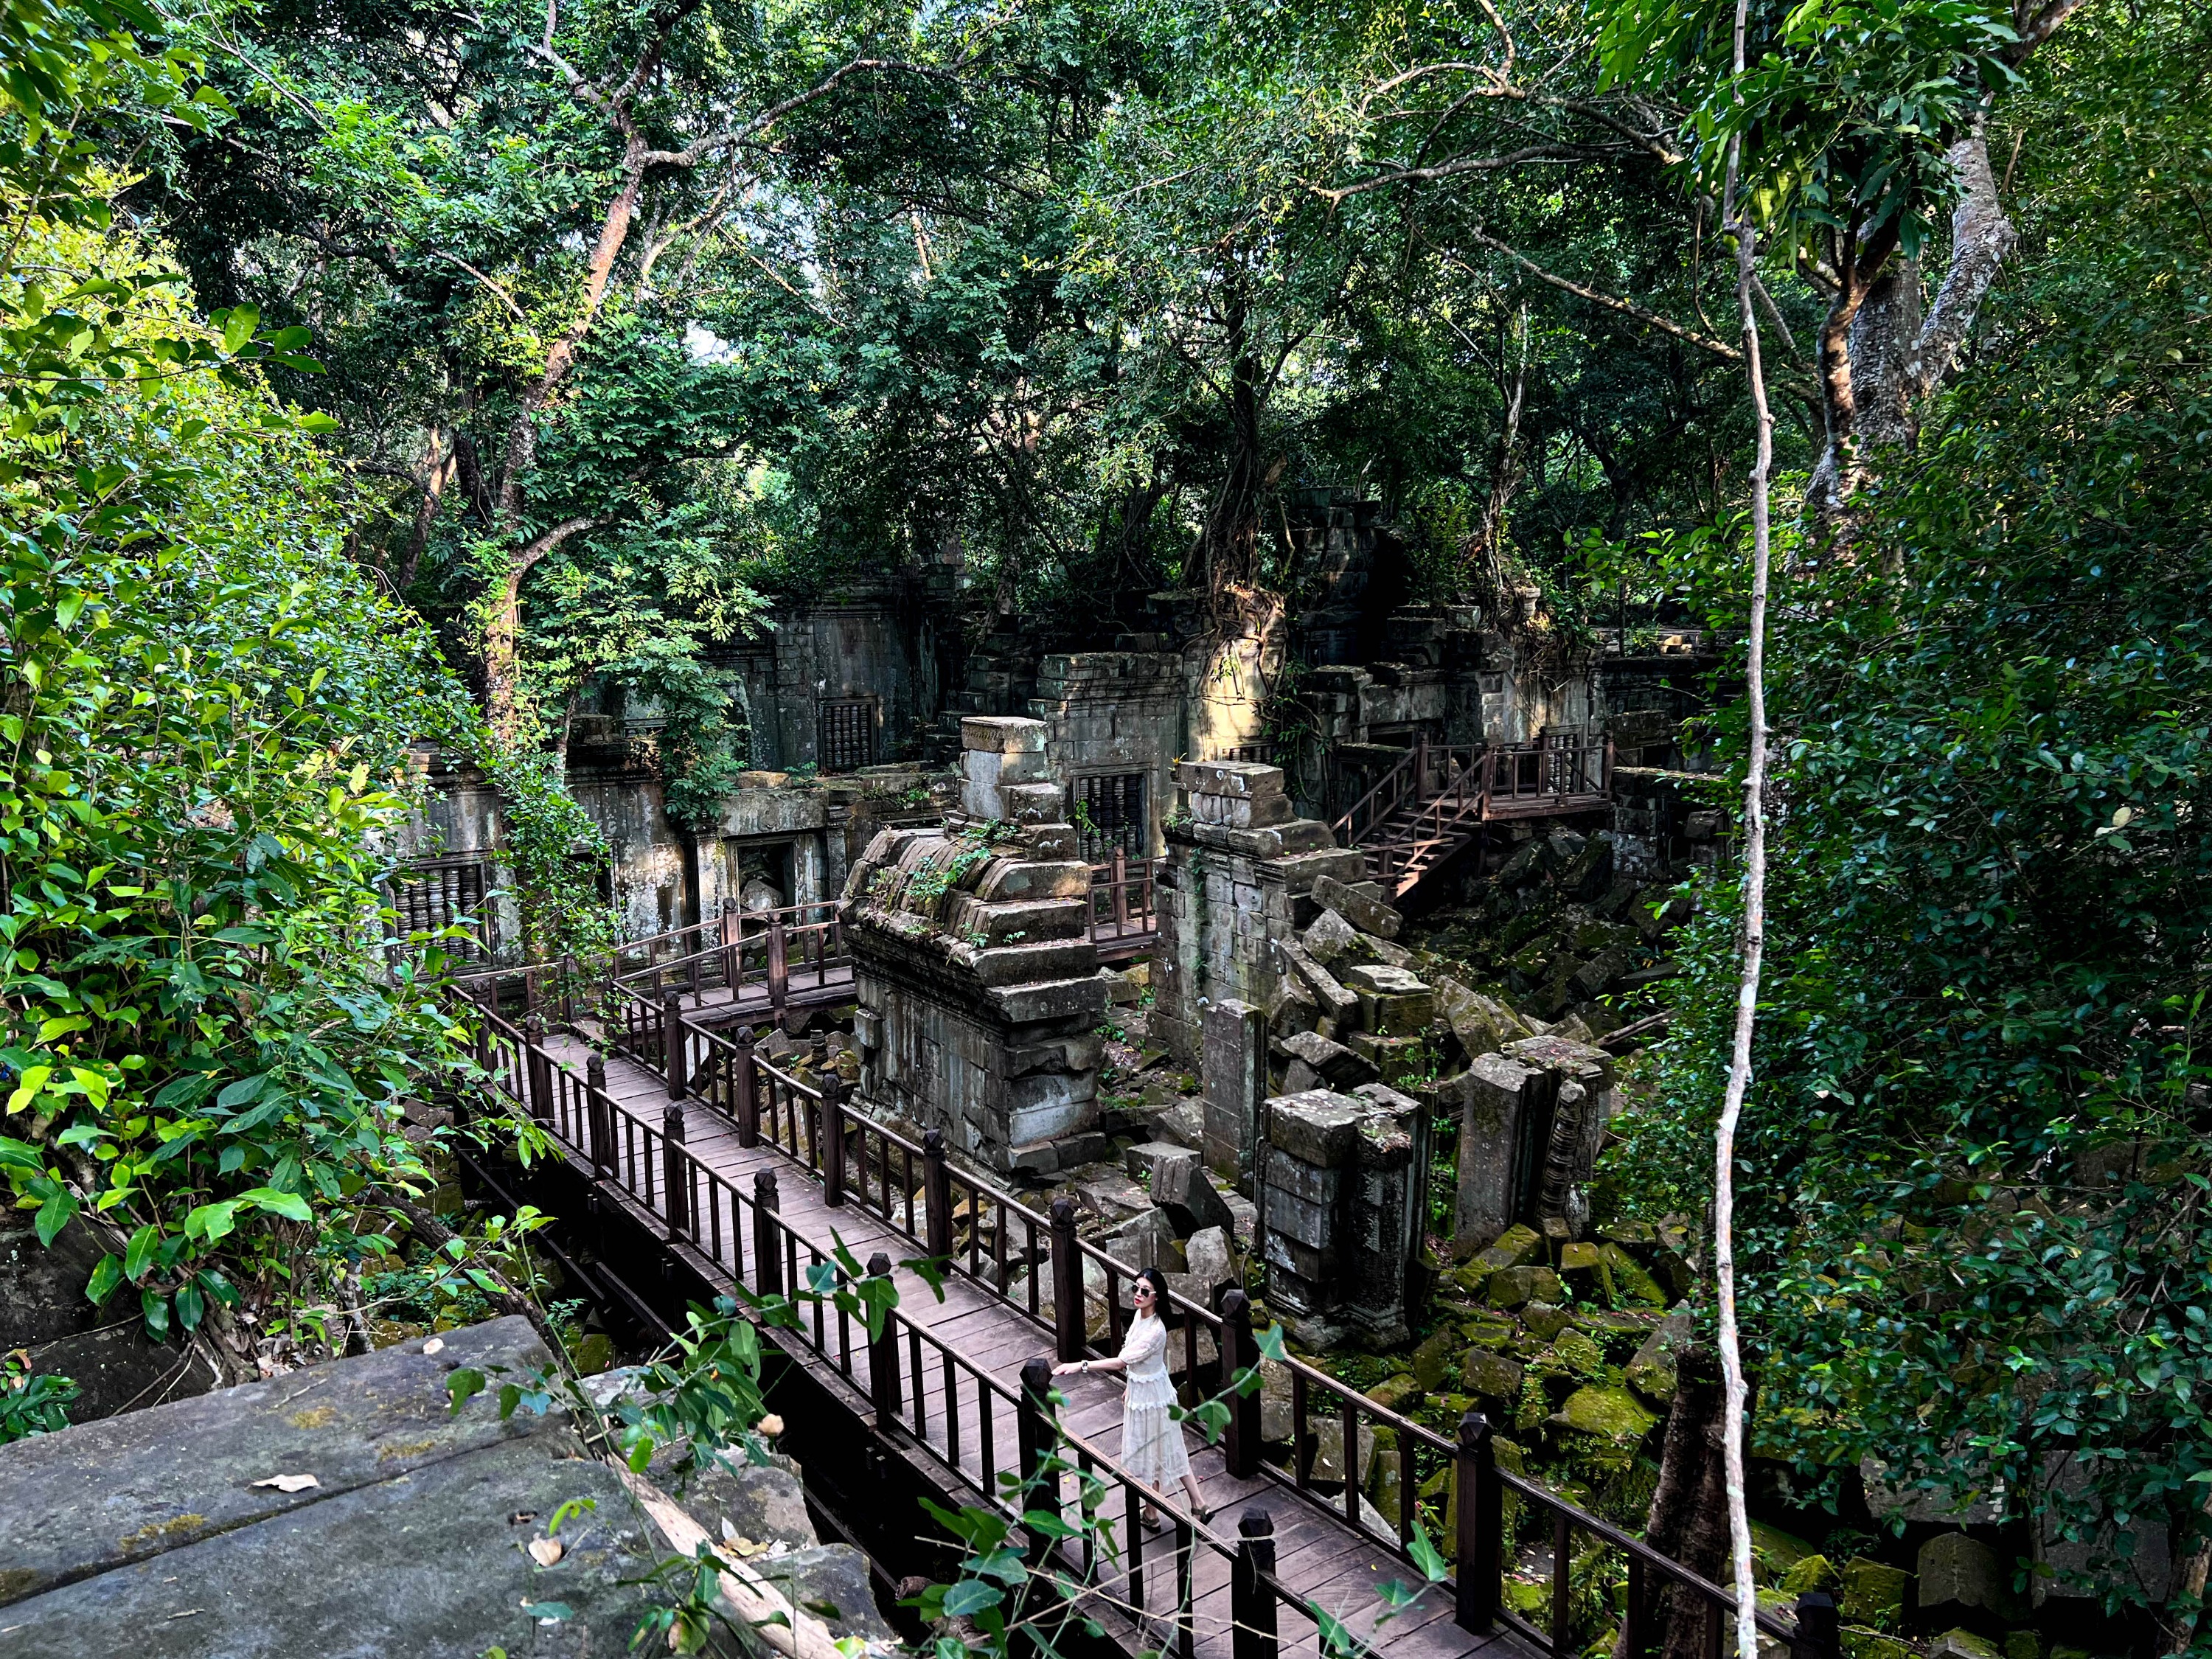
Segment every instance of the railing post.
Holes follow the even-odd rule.
[[[550,1123],[554,1116],[550,1060],[542,1049],[545,1034],[543,1020],[533,1013],[526,1023],[524,1054],[526,1085],[528,1096],[527,1109],[532,1117],[541,1123]]]
[[[787,999],[788,979],[787,945],[783,922],[780,914],[772,912],[769,917],[767,972],[768,987],[771,1008],[780,1017],[784,1011]]]
[[[1083,1359],[1088,1346],[1081,1254],[1077,1238],[1075,1210],[1072,1200],[1063,1196],[1053,1201],[1050,1212],[1052,1231],[1051,1264],[1054,1297],[1055,1354],[1062,1364]]]
[[[1116,845],[1112,859],[1113,912],[1117,938],[1127,927],[1129,917],[1127,884],[1127,866],[1126,850]]]
[[[924,1158],[925,1250],[929,1256],[943,1259],[952,1255],[953,1237],[950,1177],[945,1138],[941,1128],[931,1127],[924,1133]]]
[[[565,953],[562,958],[560,1004],[562,1021],[567,1024],[573,1024],[574,1020],[574,984],[575,974],[575,962],[573,953]]]
[[[1496,1467],[1492,1426],[1482,1413],[1470,1410],[1462,1418],[1458,1428],[1456,1466],[1456,1625],[1475,1632],[1489,1629],[1495,1621],[1502,1589],[1503,1507]]]
[[[754,1032],[750,1025],[739,1025],[735,1041],[737,1051],[734,1062],[732,1109],[739,1147],[749,1149],[757,1146],[759,1137],[759,1118]]]
[[[679,1102],[672,1100],[663,1110],[663,1168],[665,1210],[672,1237],[690,1231],[689,1211],[690,1181],[684,1144],[685,1132],[684,1108]]]
[[[825,1072],[821,1079],[817,1123],[823,1182],[823,1201],[829,1207],[837,1207],[844,1203],[845,1176],[845,1129],[842,1096],[843,1079],[833,1070]]]
[[[881,1330],[869,1340],[868,1356],[871,1397],[879,1433],[898,1421],[902,1395],[898,1338],[892,1311],[884,1311]],[[886,1252],[872,1254],[866,1267],[871,1279],[890,1279],[893,1266]]]
[[[590,1125],[591,1158],[595,1174],[610,1175],[616,1170],[617,1161],[611,1102],[607,1091],[607,1076],[605,1059],[595,1052],[586,1059],[587,1113]]]
[[[1232,1659],[1278,1659],[1277,1604],[1271,1577],[1275,1567],[1275,1544],[1272,1518],[1264,1510],[1247,1510],[1238,1520],[1239,1544],[1231,1572]]]
[[[1801,1594],[1795,1608],[1796,1625],[1791,1644],[1791,1659],[1837,1659],[1840,1650],[1838,1609],[1832,1597],[1826,1592],[1810,1591]]]
[[[1229,1474],[1242,1480],[1258,1477],[1262,1434],[1261,1391],[1255,1387],[1250,1394],[1231,1393],[1228,1401],[1229,1419],[1224,1431],[1224,1452]],[[1221,1387],[1233,1390],[1237,1376],[1258,1364],[1258,1354],[1252,1330],[1249,1299],[1243,1289],[1231,1287],[1222,1296],[1220,1310]]]
[[[1024,1492],[1019,1508],[1058,1510],[1057,1491],[1048,1493],[1042,1490],[1048,1479],[1045,1469],[1056,1440],[1049,1398],[1052,1387],[1050,1361],[1035,1356],[1023,1364],[1017,1404],[1017,1419],[1019,1470]],[[1051,1541],[1040,1534],[1031,1536],[1030,1551],[1032,1560],[1042,1559]]]
[[[672,990],[663,993],[661,1003],[663,1026],[663,1062],[669,1099],[680,1100],[684,1094],[685,1053],[680,992]]]
[[[777,1176],[774,1171],[763,1170],[755,1174],[753,1200],[754,1260],[758,1283],[756,1288],[762,1296],[783,1294],[782,1252],[776,1217],[780,1206]]]

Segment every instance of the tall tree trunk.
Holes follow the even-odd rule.
[[[1528,361],[1527,313],[1524,307],[1518,314],[1511,334],[1517,345],[1510,380],[1501,386],[1504,397],[1504,414],[1495,455],[1491,487],[1465,562],[1476,567],[1476,575],[1485,583],[1498,623],[1508,621],[1506,581],[1503,548],[1510,503],[1523,474],[1519,458],[1520,428],[1524,404]]]
[[[588,261],[581,306],[575,319],[549,350],[542,372],[518,403],[510,418],[495,510],[493,537],[514,542],[520,536],[526,475],[534,464],[538,420],[569,372],[602,305],[611,273],[631,228],[646,170],[644,142],[632,132],[626,146],[623,184],[609,205]],[[520,736],[527,717],[521,694],[519,657],[522,581],[538,556],[517,544],[500,574],[484,616],[483,647],[489,721],[495,735],[512,742]]]
[[[1720,1578],[1728,1557],[1729,1536],[1722,1439],[1723,1396],[1717,1358],[1702,1344],[1683,1350],[1677,1361],[1677,1385],[1662,1443],[1658,1477],[1647,1516],[1644,1542],[1711,1580]],[[1644,1649],[1663,1659],[1705,1659],[1711,1650],[1710,1613],[1702,1598],[1674,1592],[1658,1574],[1646,1574],[1634,1615],[1635,1626],[1645,1635]],[[1627,1659],[1626,1624],[1615,1648],[1615,1659]],[[1663,1613],[1663,1638],[1655,1645],[1648,1638]]]
[[[1220,489],[1201,537],[1201,557],[1209,590],[1218,599],[1229,589],[1250,586],[1256,578],[1261,499],[1266,483],[1261,443],[1261,374],[1251,336],[1249,313],[1241,274],[1231,277],[1226,320],[1230,380],[1226,398],[1229,425],[1229,453]]]
[[[1820,367],[1826,441],[1808,486],[1808,501],[1817,542],[1824,546],[1848,538],[1853,500],[1870,477],[1917,441],[1920,411],[1958,357],[2017,233],[2003,210],[1988,150],[1985,125],[1979,121],[1946,153],[1960,179],[1960,195],[1953,214],[1951,252],[1934,303],[1923,310],[1923,277],[1917,261],[1897,255],[1894,225],[1863,241],[1847,234],[1839,251],[1838,284],[1820,333]]]
[[[1718,1337],[1723,1382],[1723,1449],[1740,1659],[1759,1659],[1756,1596],[1748,1526],[1744,1440],[1747,1388],[1737,1318],[1734,1216],[1735,1138],[1751,1073],[1753,1035],[1763,957],[1766,854],[1764,804],[1768,738],[1763,675],[1771,558],[1770,491],[1773,425],[1764,377],[1756,305],[1756,228],[1743,200],[1739,138],[1731,142],[1723,202],[1736,239],[1738,301],[1746,374],[1757,421],[1755,463],[1751,476],[1753,568],[1747,649],[1747,746],[1744,802],[1745,854],[1741,967],[1729,1066],[1716,1140],[1714,1222]],[[1743,75],[1748,0],[1737,0],[1733,40],[1734,69],[1739,87]]]

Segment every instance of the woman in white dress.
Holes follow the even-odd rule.
[[[1164,1275],[1157,1268],[1144,1269],[1131,1288],[1136,1310],[1118,1357],[1062,1364],[1055,1368],[1054,1375],[1094,1371],[1121,1371],[1127,1378],[1120,1459],[1128,1474],[1156,1491],[1165,1492],[1170,1481],[1181,1480],[1196,1519],[1209,1518],[1186,1452],[1181,1429],[1170,1413],[1176,1399],[1165,1358],[1168,1333],[1159,1310],[1167,1292]],[[1158,1526],[1160,1518],[1148,1501],[1141,1510],[1145,1525]]]

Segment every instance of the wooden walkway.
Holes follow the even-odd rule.
[[[672,1103],[662,1075],[619,1054],[604,1064],[604,1092],[591,1088],[592,1048],[566,1030],[545,1039],[537,1079],[527,1048],[493,1061],[517,1099],[550,1101],[551,1127],[571,1156],[696,1249],[724,1279],[760,1291],[805,1285],[810,1267],[826,1280],[841,1248],[862,1267],[921,1257],[915,1237],[853,1199],[833,1208],[812,1169],[769,1136],[793,1139],[810,1155],[805,1122],[779,1120],[782,1102],[761,1103],[763,1139],[745,1147],[731,1115],[693,1093]],[[1230,1657],[1231,1571],[1243,1514],[1263,1509],[1273,1520],[1281,1641],[1293,1651],[1315,1652],[1316,1622],[1297,1603],[1319,1607],[1382,1650],[1407,1659],[1444,1659],[1489,1648],[1526,1656],[1530,1645],[1506,1632],[1468,1632],[1455,1624],[1452,1588],[1444,1583],[1377,1630],[1381,1584],[1419,1577],[1394,1553],[1270,1478],[1236,1479],[1218,1448],[1200,1446],[1192,1434],[1193,1462],[1212,1519],[1201,1527],[1170,1510],[1164,1528],[1134,1530],[1135,1492],[1113,1489],[1100,1509],[1113,1543],[1060,1564],[1088,1584],[1084,1605],[1131,1646]],[[1028,1289],[1042,1267],[1012,1270],[1012,1300],[995,1289],[994,1264],[1018,1260],[1034,1241],[1014,1240],[1010,1255],[1003,1224],[978,1277],[956,1271],[939,1299],[909,1267],[890,1266],[899,1304],[884,1339],[871,1346],[861,1322],[817,1304],[805,1340],[875,1408],[878,1428],[891,1424],[979,1502],[1020,1477],[1022,1368],[1053,1353],[1053,1327],[1024,1305],[1049,1292]],[[1062,1457],[1111,1479],[1121,1433],[1119,1382],[1095,1374],[1060,1378]],[[757,1180],[766,1175],[777,1188],[772,1219],[763,1220]],[[1062,1509],[1076,1518],[1078,1476],[1060,1476]],[[892,1195],[880,1206],[902,1221],[914,1218]],[[671,1109],[682,1124],[680,1150],[670,1144]],[[590,1148],[595,1129],[603,1132],[598,1160]]]
[[[1119,1468],[1120,1384],[1104,1375],[1047,1380],[1049,1356],[1114,1352],[1127,1318],[1129,1267],[1078,1237],[1073,1205],[1057,1200],[1049,1216],[950,1164],[934,1132],[919,1144],[846,1109],[836,1074],[811,1087],[703,1024],[629,993],[604,1034],[586,1024],[538,1042],[477,1004],[477,1058],[499,1089],[551,1132],[604,1197],[626,1207],[707,1279],[765,1295],[805,1291],[798,1346],[876,1434],[939,1471],[946,1489],[1018,1516],[1055,1507],[1073,1524],[1086,1480],[1100,1520],[1057,1547],[1018,1527],[1124,1645],[1189,1658],[1231,1659],[1232,1641],[1272,1619],[1291,1651],[1332,1654],[1324,1621],[1402,1659],[1493,1652],[1497,1659],[1560,1658],[1603,1641],[1638,1659],[1689,1618],[1692,1640],[1717,1655],[1734,1614],[1731,1593],[1495,1460],[1490,1425],[1471,1412],[1448,1440],[1294,1357],[1275,1363],[1288,1389],[1288,1416],[1270,1429],[1261,1398],[1230,1396],[1230,1423],[1218,1448],[1187,1437],[1210,1518],[1200,1523],[1167,1493],[1163,1530],[1137,1525],[1141,1490]],[[1229,1290],[1215,1310],[1173,1296],[1169,1363],[1190,1403],[1260,1360],[1243,1291]],[[1419,1522],[1417,1490],[1455,1490],[1456,1577],[1386,1620],[1380,1588],[1420,1582],[1410,1561]],[[1760,1608],[1759,1627],[1808,1659],[1837,1659],[1833,1603],[1808,1593],[1794,1626]],[[1506,1570],[1542,1583],[1543,1628],[1516,1612],[1503,1595]],[[888,1279],[897,1301],[872,1339],[852,1297]],[[907,1263],[927,1258],[951,1264],[941,1300]],[[1549,1560],[1517,1552],[1519,1534],[1549,1534]],[[1231,1620],[1232,1575],[1244,1584],[1243,1612]],[[1626,1607],[1615,1609],[1614,1572],[1626,1569]],[[1370,1478],[1345,1481],[1346,1449]],[[603,1037],[612,1057],[600,1059],[585,1037]],[[1594,1601],[1575,1581],[1597,1574]]]

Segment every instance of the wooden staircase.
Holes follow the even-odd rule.
[[[1395,903],[1480,836],[1485,824],[1497,822],[1570,816],[1609,804],[1613,763],[1612,741],[1594,732],[1571,730],[1550,732],[1528,743],[1437,746],[1421,737],[1405,757],[1331,826],[1341,845],[1358,847],[1366,856],[1369,872]]]

